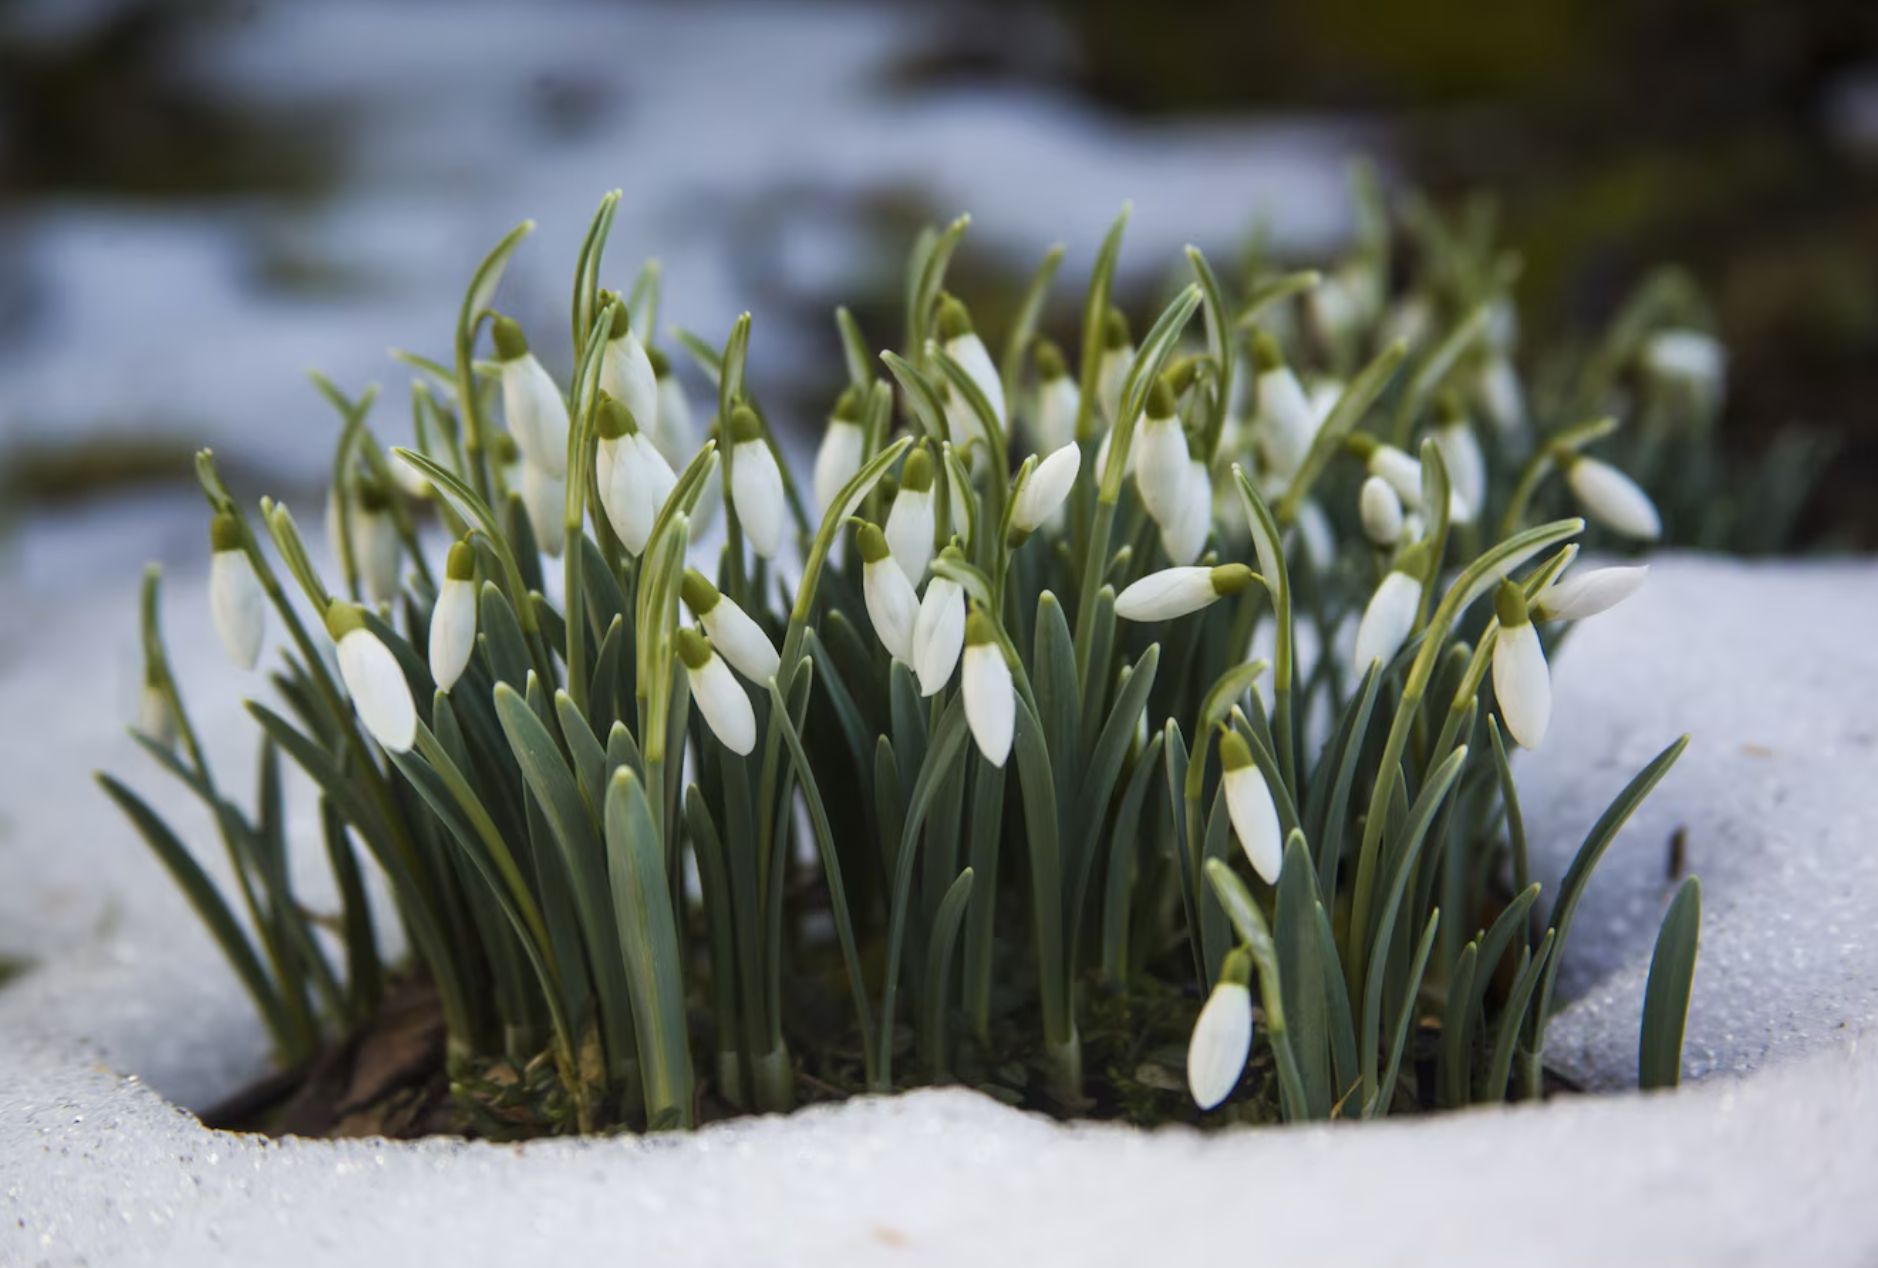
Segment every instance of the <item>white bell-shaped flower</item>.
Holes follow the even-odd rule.
[[[1564,459],[1567,483],[1588,517],[1614,532],[1631,539],[1653,541],[1661,536],[1660,516],[1652,500],[1632,478],[1614,466],[1601,460],[1579,454],[1571,454]]]
[[[1700,403],[1710,406],[1720,403],[1725,387],[1727,353],[1719,340],[1709,333],[1688,327],[1672,327],[1657,331],[1646,340],[1641,351],[1641,361],[1646,372],[1660,384],[1688,392]]]
[[[523,460],[519,495],[538,548],[548,556],[559,558],[565,543],[565,513],[566,493],[565,480],[554,476],[532,462]]]
[[[841,394],[829,420],[816,456],[813,472],[813,490],[817,507],[824,511],[832,506],[841,491],[862,466],[865,438],[861,422],[861,398],[857,389],[850,387]]]
[[[1482,366],[1475,393],[1483,412],[1500,434],[1510,436],[1520,433],[1526,424],[1525,395],[1519,373],[1509,355],[1497,353],[1488,357]]]
[[[1144,418],[1137,431],[1134,448],[1136,486],[1145,508],[1157,524],[1164,525],[1174,516],[1188,488],[1189,449],[1186,435],[1177,415],[1175,395],[1164,376],[1155,382],[1150,392]]]
[[[957,458],[969,477],[973,464],[970,456],[977,450],[960,451],[948,442],[943,448],[941,466],[947,475],[944,483],[948,501],[950,530],[967,549],[971,544],[973,524],[971,501],[967,483],[957,478],[957,473],[952,464],[952,459]]]
[[[569,427],[569,418],[565,402],[551,376],[531,351],[518,323],[504,316],[495,317],[492,332],[500,368],[500,383],[508,429],[523,457],[555,476],[565,478]]]
[[[966,608],[962,586],[946,577],[935,574],[928,582],[915,622],[912,640],[913,664],[922,696],[932,696],[947,684],[958,661],[963,646],[966,618]]]
[[[1363,458],[1368,471],[1387,482],[1407,508],[1418,511],[1425,511],[1422,492],[1422,465],[1419,459],[1388,443],[1377,442],[1371,437],[1359,433],[1350,437],[1346,443]],[[1472,523],[1473,509],[1464,500],[1450,473],[1449,517],[1453,523]]]
[[[1002,767],[1008,759],[1014,736],[1015,700],[1012,673],[990,617],[981,610],[974,610],[967,619],[961,674],[964,711],[969,728],[983,756],[994,766]]]
[[[737,406],[731,413],[730,491],[731,505],[754,551],[764,559],[774,558],[782,546],[787,512],[783,480],[776,458],[763,434],[762,423],[748,406]]]
[[[1114,602],[1117,618],[1139,622],[1151,622],[1171,620],[1199,611],[1221,598],[1239,593],[1252,583],[1256,575],[1243,564],[1234,563],[1210,567],[1189,565],[1172,567],[1144,576],[1124,589]]]
[[[1365,672],[1372,663],[1379,661],[1386,665],[1397,653],[1412,633],[1420,603],[1427,552],[1423,544],[1417,543],[1406,548],[1372,596],[1359,622],[1353,664],[1358,673]]]
[[[1246,740],[1235,731],[1229,730],[1220,739],[1223,790],[1231,826],[1255,872],[1268,884],[1277,884],[1283,860],[1283,836],[1274,799],[1264,775],[1255,762]]]
[[[659,430],[659,397],[656,373],[647,350],[631,327],[626,307],[622,304],[615,308],[611,327],[601,353],[599,385],[601,390],[626,406],[645,433],[656,437]]]
[[[1541,592],[1533,605],[1534,617],[1541,620],[1578,620],[1601,613],[1623,601],[1642,586],[1649,572],[1648,564],[1576,570],[1567,574]]]
[[[1316,499],[1305,499],[1298,507],[1297,532],[1302,545],[1304,557],[1314,571],[1324,573],[1333,565],[1336,554],[1336,539],[1329,515]]]
[[[475,582],[476,558],[474,549],[466,539],[453,543],[447,558],[445,573],[431,617],[428,642],[428,662],[433,681],[439,690],[449,692],[466,669],[475,646],[478,620],[478,590]]]
[[[1035,359],[1039,382],[1037,397],[1034,441],[1039,451],[1054,451],[1075,442],[1077,418],[1080,406],[1080,387],[1069,373],[1061,351],[1052,341],[1044,340],[1036,344]]]
[[[1189,1042],[1187,1058],[1187,1076],[1190,1093],[1199,1109],[1212,1110],[1228,1098],[1242,1077],[1250,1052],[1253,1033],[1253,1013],[1249,990],[1250,958],[1243,948],[1236,947],[1227,953],[1220,977],[1199,1014]]]
[[[863,561],[863,592],[866,609],[877,638],[893,659],[913,667],[913,633],[921,604],[912,584],[892,556],[884,534],[876,525],[863,524],[858,531],[857,546]]]
[[[1104,418],[1111,427],[1119,420],[1122,390],[1135,353],[1126,319],[1119,309],[1111,307],[1104,318],[1102,336],[1103,345],[1098,366],[1096,385],[1098,406]]]
[[[171,706],[168,693],[159,682],[146,678],[139,695],[137,729],[145,736],[165,748],[174,748],[179,736],[179,724],[175,713]]]
[[[705,637],[693,629],[681,628],[677,633],[675,646],[685,667],[693,700],[710,730],[728,750],[745,757],[754,749],[756,738],[755,716],[750,700],[724,660]]]
[[[1183,484],[1184,490],[1169,520],[1160,524],[1160,538],[1163,549],[1170,561],[1177,566],[1194,564],[1203,550],[1212,527],[1213,498],[1211,477],[1206,463],[1195,458],[1189,461]]]
[[[1487,479],[1485,459],[1478,439],[1456,399],[1447,397],[1441,417],[1432,431],[1432,437],[1445,465],[1454,493],[1468,510],[1470,519],[1484,511]]]
[[[941,297],[936,323],[941,343],[947,355],[962,368],[989,405],[992,416],[1002,431],[1007,419],[1005,401],[1000,377],[988,351],[979,335],[973,330],[968,311],[960,301],[949,295]],[[972,436],[980,434],[973,415]]]
[[[359,717],[369,734],[389,752],[408,752],[415,740],[417,716],[410,688],[396,657],[378,636],[366,626],[359,606],[337,601],[329,607],[326,619],[328,631],[336,643],[336,658],[340,675]]]
[[[1392,548],[1402,539],[1404,519],[1401,501],[1390,485],[1380,476],[1367,476],[1359,494],[1359,514],[1365,534],[1374,546],[1384,549]]]
[[[686,606],[701,625],[712,644],[735,671],[753,682],[765,684],[776,674],[780,665],[780,657],[774,645],[758,624],[737,603],[720,593],[704,575],[694,568],[687,568],[681,583],[681,594]]]
[[[636,556],[643,553],[660,509],[675,487],[677,477],[654,446],[650,444],[631,413],[618,399],[603,399],[598,416],[599,451],[612,453],[606,464],[608,480],[599,485],[602,505],[609,523],[629,554]]]
[[[1508,733],[1524,748],[1537,748],[1547,730],[1551,709],[1551,687],[1547,663],[1521,587],[1510,581],[1501,582],[1494,602],[1500,625],[1494,641],[1492,667],[1495,697]]]
[[[390,492],[375,480],[361,479],[357,486],[357,496],[351,514],[354,562],[369,598],[376,604],[385,604],[395,599],[399,591],[399,568],[403,546],[390,510]]]
[[[658,349],[649,347],[646,351],[657,380],[657,426],[653,440],[660,453],[674,469],[687,464],[699,449],[699,442],[689,398],[681,380]],[[693,518],[694,526],[702,521],[702,499]]]
[[[239,669],[252,670],[258,662],[265,629],[266,599],[252,563],[243,546],[239,525],[234,516],[224,513],[214,516],[211,525],[212,554],[209,579],[209,594],[212,623],[229,657]]]
[[[933,555],[935,526],[933,459],[922,442],[911,447],[904,461],[898,490],[890,507],[885,527],[885,537],[893,557],[910,583],[916,586],[921,582]]]
[[[1080,469],[1081,449],[1073,440],[1048,453],[1039,461],[1015,495],[1011,513],[1011,528],[1016,534],[1025,535],[1033,532],[1055,516],[1071,492]]]
[[[1315,437],[1320,420],[1295,374],[1285,362],[1277,342],[1266,332],[1258,331],[1253,340],[1253,358],[1258,406],[1258,416],[1267,458],[1276,471],[1288,477],[1301,467]]]

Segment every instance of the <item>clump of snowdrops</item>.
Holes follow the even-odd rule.
[[[1552,704],[1546,656],[1565,628],[1624,599],[1647,569],[1573,564],[1588,521],[1614,549],[1658,536],[1653,501],[1597,450],[1621,418],[1539,415],[1522,393],[1501,272],[1448,270],[1391,284],[1385,237],[1373,231],[1330,273],[1255,273],[1233,290],[1189,247],[1186,285],[1141,329],[1110,304],[1126,213],[1103,241],[1068,350],[1037,335],[1062,252],[1047,254],[996,354],[943,280],[966,220],[917,239],[898,350],[879,352],[846,310],[836,313],[850,380],[830,406],[809,482],[798,483],[747,370],[748,314],[719,349],[682,330],[655,348],[660,276],[650,265],[622,296],[599,285],[616,194],[604,200],[574,268],[572,379],[559,383],[492,301],[523,224],[474,273],[446,360],[398,354],[414,370],[412,447],[385,450],[367,420],[373,403],[317,381],[342,418],[326,520],[332,567],[317,568],[287,507],[233,499],[204,451],[214,625],[240,671],[255,669],[273,621],[286,632],[269,699],[247,704],[261,735],[257,807],[243,811],[213,777],[158,636],[155,574],[145,586],[145,748],[211,807],[234,883],[225,895],[176,836],[121,782],[100,776],[208,922],[289,1062],[370,1020],[385,986],[366,873],[374,865],[446,1020],[453,1087],[488,1131],[685,1127],[709,1112],[785,1110],[805,1097],[959,1080],[1054,1111],[1289,1120],[1354,1116],[1538,1095],[1554,983],[1584,882],[1631,812],[1682,752],[1678,738],[1616,794],[1553,895],[1532,880],[1510,749],[1543,743]],[[1665,921],[1641,1041],[1645,1083],[1675,1082],[1699,914],[1692,882]],[[289,882],[282,757],[314,787],[341,911],[309,913]],[[1720,355],[1706,334],[1639,331],[1635,369],[1707,392]],[[682,349],[715,386],[702,431],[668,357]]]

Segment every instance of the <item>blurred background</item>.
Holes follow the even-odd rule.
[[[951,279],[991,326],[1049,244],[1065,243],[1061,323],[1116,208],[1134,201],[1121,284],[1141,304],[1162,288],[1189,240],[1228,260],[1253,233],[1282,259],[1321,263],[1350,235],[1349,163],[1366,155],[1392,192],[1422,188],[1435,205],[1491,219],[1526,261],[1517,292],[1529,344],[1598,329],[1655,262],[1684,265],[1707,296],[1731,354],[1723,444],[1745,464],[1797,434],[1829,461],[1782,549],[1878,545],[1878,7],[1869,0],[1683,0],[1366,3],[1360,0],[926,4],[284,3],[265,0],[0,0],[0,579],[53,587],[130,574],[149,556],[200,560],[204,535],[187,455],[211,443],[243,492],[314,495],[337,423],[303,376],[318,366],[349,391],[384,384],[376,426],[399,438],[406,373],[385,354],[392,345],[443,355],[468,271],[513,222],[539,220],[502,293],[558,374],[566,371],[565,295],[580,237],[602,192],[625,190],[603,280],[623,287],[646,256],[663,261],[662,326],[677,323],[718,343],[739,310],[754,312],[752,376],[808,444],[842,373],[831,308],[848,302],[878,344],[896,338],[902,259],[916,226],[969,210],[975,220]]]

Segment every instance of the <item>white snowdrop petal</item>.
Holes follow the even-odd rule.
[[[431,674],[436,686],[447,692],[454,686],[466,668],[475,645],[478,597],[475,583],[470,580],[447,578],[441,585],[429,628],[428,659]]]
[[[1370,600],[1359,623],[1353,664],[1358,673],[1366,672],[1372,662],[1380,660],[1385,664],[1392,659],[1411,633],[1420,599],[1421,582],[1406,573],[1392,570],[1385,578]]]
[[[863,577],[864,599],[876,636],[892,658],[910,667],[913,663],[913,633],[920,606],[918,597],[903,571],[892,558],[865,565]]]
[[[1283,835],[1275,804],[1263,774],[1255,764],[1225,772],[1223,779],[1225,797],[1231,824],[1245,854],[1258,875],[1269,884],[1277,884],[1283,860]]]
[[[1489,359],[1482,371],[1478,386],[1478,396],[1484,412],[1502,434],[1517,433],[1525,424],[1526,412],[1523,388],[1517,370],[1508,356],[1497,355]]]
[[[844,420],[835,420],[826,430],[818,450],[813,472],[813,489],[817,506],[825,511],[833,505],[841,490],[860,469],[865,438],[860,425]]]
[[[399,565],[402,546],[390,513],[355,507],[352,514],[354,560],[369,597],[376,603],[387,603],[396,598],[399,590]]]
[[[565,403],[551,376],[531,352],[502,363],[501,382],[505,415],[511,433],[523,457],[557,477],[565,478],[569,422]]]
[[[986,400],[995,419],[1002,425],[1006,417],[1004,396],[1000,377],[982,340],[976,332],[969,332],[947,341],[946,352],[967,374]],[[975,415],[969,405],[965,405],[966,418],[972,423],[972,435],[978,435],[980,430]]]
[[[1548,668],[1535,626],[1528,621],[1511,627],[1502,627],[1496,636],[1492,665],[1495,695],[1506,729],[1521,746],[1530,749],[1540,745],[1548,726],[1551,707],[1551,692]]]
[[[1359,514],[1365,534],[1374,545],[1385,548],[1393,546],[1401,539],[1404,526],[1403,510],[1400,499],[1391,486],[1379,476],[1366,477],[1359,494]]]
[[[916,585],[922,580],[933,555],[933,539],[935,528],[935,515],[932,490],[911,490],[902,488],[896,495],[883,530],[891,555],[909,582]]]
[[[762,629],[740,606],[727,597],[721,598],[700,620],[713,646],[734,669],[748,679],[763,685],[776,674],[780,664],[779,654]]]
[[[1037,426],[1039,447],[1052,450],[1074,443],[1076,420],[1081,402],[1077,382],[1066,374],[1043,385],[1039,391]]]
[[[600,389],[626,406],[643,435],[657,436],[660,428],[660,399],[657,379],[649,357],[635,332],[629,329],[624,335],[608,340],[603,348],[600,375]]]
[[[1017,498],[1012,511],[1012,525],[1020,531],[1033,532],[1045,522],[1060,508],[1072,489],[1080,467],[1081,449],[1072,441],[1053,450],[1038,463]]]
[[[337,659],[341,677],[363,724],[377,742],[391,752],[407,752],[414,743],[417,717],[410,690],[395,656],[370,629],[360,628],[346,632],[337,645]]]
[[[1287,476],[1295,473],[1302,464],[1314,440],[1318,424],[1318,417],[1295,374],[1288,366],[1278,366],[1259,375],[1257,381],[1259,416],[1264,424],[1267,453],[1274,467]]]
[[[1484,506],[1486,483],[1485,459],[1477,437],[1465,421],[1442,424],[1434,430],[1433,438],[1449,474],[1452,492],[1466,511],[1468,523]]]
[[[754,749],[756,727],[753,707],[742,686],[736,681],[723,657],[714,652],[700,668],[686,667],[693,698],[711,731],[726,748],[739,755],[747,755]]]
[[[1307,499],[1299,505],[1297,527],[1306,557],[1315,571],[1322,573],[1328,570],[1334,561],[1336,552],[1335,533],[1328,515],[1316,499]]]
[[[1604,612],[1627,598],[1642,586],[1649,572],[1648,564],[1587,569],[1568,574],[1541,594],[1537,605],[1546,620],[1579,620]]]
[[[1567,482],[1588,515],[1614,532],[1637,540],[1654,540],[1662,534],[1660,516],[1651,499],[1631,477],[1612,465],[1595,458],[1581,456],[1573,460],[1567,472]]]
[[[1211,569],[1203,566],[1175,566],[1144,576],[1124,589],[1115,602],[1116,615],[1123,620],[1150,622],[1175,619],[1205,607],[1217,597],[1211,581]]]
[[[731,500],[743,529],[755,553],[764,558],[775,558],[783,541],[786,508],[782,478],[774,454],[762,439],[739,442],[734,448],[731,464]]]
[[[213,551],[210,564],[209,593],[212,623],[230,659],[239,669],[250,670],[257,664],[264,635],[266,600],[247,553],[237,549]]]
[[[1186,438],[1177,418],[1148,418],[1138,430],[1135,442],[1135,480],[1144,505],[1157,524],[1164,525],[1176,514],[1185,488],[1189,456]]]
[[[524,460],[520,492],[524,509],[537,545],[542,552],[552,557],[560,557],[565,539],[565,482],[532,462]]]
[[[965,648],[961,672],[964,709],[968,724],[981,753],[995,766],[1002,767],[1008,759],[1014,732],[1014,691],[1011,673],[1000,648],[995,643],[981,643]]]
[[[963,643],[966,612],[962,589],[958,584],[944,577],[936,576],[929,582],[915,622],[912,641],[913,663],[922,696],[931,696],[944,687],[959,659]]]
[[[675,485],[675,476],[661,455],[640,433],[618,438],[611,479],[602,500],[609,522],[629,553],[636,556],[644,551],[659,510]]]
[[[658,381],[656,446],[667,462],[676,466],[688,463],[697,452],[698,442],[689,399],[683,386],[675,374],[669,374]]]
[[[1392,445],[1379,445],[1371,454],[1368,465],[1371,472],[1385,480],[1408,508],[1422,510],[1422,473],[1420,461]]]
[[[1192,565],[1201,554],[1212,526],[1212,492],[1211,481],[1204,463],[1195,461],[1188,464],[1188,472],[1183,482],[1185,490],[1176,501],[1172,516],[1161,525],[1160,539],[1164,550],[1171,562],[1177,566]]]
[[[1220,982],[1214,987],[1200,1013],[1189,1042],[1187,1070],[1189,1090],[1198,1108],[1209,1110],[1223,1102],[1237,1086],[1250,1053],[1253,1025],[1250,995],[1247,986],[1233,982]]]

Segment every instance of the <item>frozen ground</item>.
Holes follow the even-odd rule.
[[[1593,1097],[1376,1127],[1198,1134],[1061,1127],[961,1092],[934,1092],[710,1129],[691,1138],[491,1145],[270,1142],[208,1132],[163,1098],[200,1105],[260,1069],[263,1048],[254,1019],[188,911],[85,776],[91,766],[143,770],[114,728],[133,700],[133,553],[84,546],[123,538],[103,524],[48,525],[27,554],[96,564],[12,574],[0,639],[0,947],[43,962],[0,994],[0,1263],[316,1263],[515,1263],[547,1238],[558,1252],[669,1263],[1056,1262],[1199,1262],[1238,1252],[1274,1262],[1499,1264],[1517,1244],[1521,1263],[1863,1264],[1878,1258],[1878,1218],[1868,1199],[1878,1168],[1878,1066],[1867,1032],[1878,1001],[1878,941],[1870,936],[1878,814],[1870,789],[1878,743],[1878,566],[1859,564],[1747,565],[1696,558],[1665,559],[1639,599],[1581,628],[1559,658],[1559,717],[1543,751],[1521,770],[1529,821],[1552,874],[1612,793],[1679,729],[1694,734],[1688,755],[1615,845],[1580,914],[1570,980],[1579,997],[1552,1027],[1559,1064],[1596,1083],[1630,1078],[1642,960],[1669,884],[1664,875],[1667,837],[1681,827],[1708,903],[1688,1052],[1691,1073],[1717,1075],[1674,1095]],[[201,717],[228,718],[239,690],[209,642],[199,576],[179,571],[165,606],[170,637]]]

